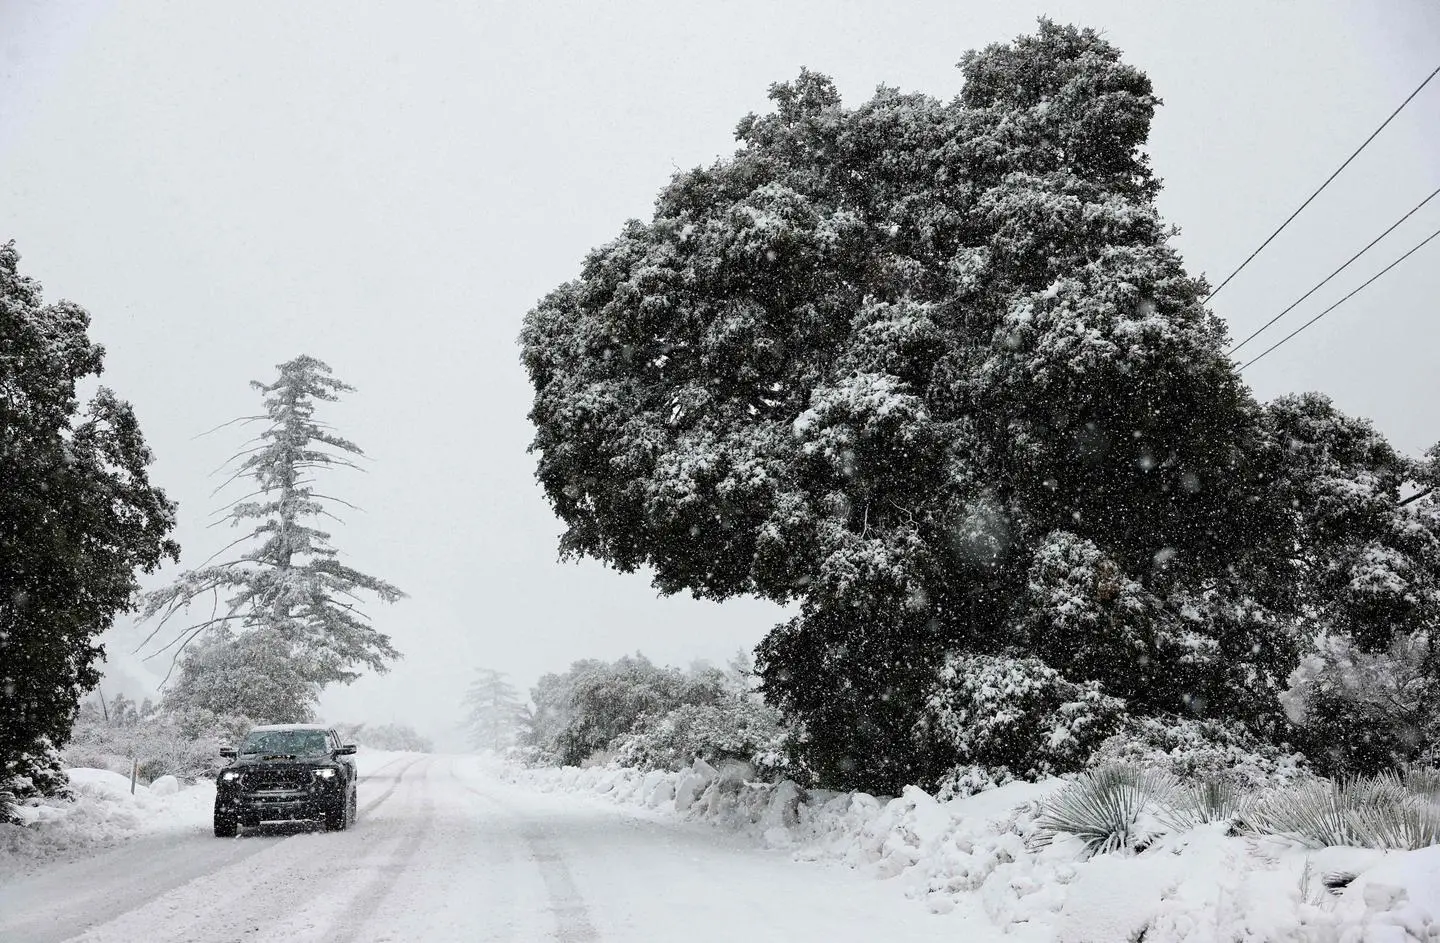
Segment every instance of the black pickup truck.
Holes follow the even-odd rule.
[[[233,761],[219,772],[214,810],[214,834],[219,837],[235,837],[242,827],[249,828],[276,821],[320,820],[328,831],[344,830],[354,823],[357,809],[356,773],[353,761],[347,758],[356,753],[354,744],[342,745],[334,730],[318,725],[265,725],[251,729],[238,748],[223,748],[220,753]]]

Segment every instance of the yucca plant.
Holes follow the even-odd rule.
[[[1404,771],[1402,778],[1403,784],[1409,791],[1422,798],[1434,802],[1440,802],[1440,769],[1429,766],[1412,766]]]
[[[1176,788],[1176,780],[1168,772],[1119,764],[1112,764],[1086,772],[1042,805],[1037,822],[1039,839],[1045,843],[1061,832],[1074,835],[1082,839],[1089,854],[1111,853],[1141,847],[1154,836],[1154,829],[1147,827],[1144,821],[1148,813],[1154,813]]]
[[[1394,805],[1357,809],[1352,812],[1353,828],[1360,845],[1373,848],[1411,850],[1440,844],[1440,805],[1418,798],[1412,798]]]
[[[1159,813],[1161,820],[1176,831],[1216,822],[1236,822],[1242,819],[1252,797],[1241,787],[1228,779],[1212,778],[1178,787],[1170,793],[1168,806]]]
[[[1337,782],[1314,780],[1272,792],[1255,803],[1244,815],[1247,829],[1253,833],[1286,836],[1310,847],[1351,846],[1385,849],[1413,849],[1440,843],[1440,806],[1409,788],[1399,775],[1388,773],[1372,777]]]

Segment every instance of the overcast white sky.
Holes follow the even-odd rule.
[[[178,537],[192,566],[234,536],[203,525],[217,504],[210,475],[241,437],[197,434],[258,405],[247,384],[302,351],[324,359],[359,390],[328,417],[375,458],[373,470],[335,485],[366,510],[335,536],[352,564],[401,585],[413,598],[373,614],[408,657],[390,674],[326,694],[329,718],[409,722],[450,744],[458,699],[474,666],[508,670],[522,686],[578,657],[613,657],[638,649],[660,661],[719,660],[759,639],[780,611],[764,603],[657,599],[646,577],[556,561],[557,523],[532,480],[527,386],[515,342],[523,315],[542,294],[576,274],[583,254],[649,208],[671,173],[730,153],[737,119],[766,106],[765,89],[806,66],[833,75],[851,105],[884,83],[947,98],[959,90],[962,52],[1030,30],[1037,15],[1098,27],[1150,76],[1164,102],[1150,139],[1155,168],[1167,183],[1160,203],[1191,269],[1219,282],[1440,62],[1440,5],[1425,0],[1272,2],[747,2],[321,3],[263,4],[0,0],[0,241],[15,238],[25,272],[92,312],[92,336],[109,348],[106,382],[133,402],[157,457],[153,476],[181,504]],[[1415,453],[1440,440],[1436,310],[1440,241],[1246,373],[1259,397],[1315,388],[1374,421],[1399,447]],[[1440,184],[1440,80],[1436,81],[1287,232],[1214,302],[1238,338],[1265,321]],[[1285,322],[1295,326],[1440,226],[1438,200]]]

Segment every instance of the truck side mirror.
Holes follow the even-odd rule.
[[[233,747],[226,746],[219,749],[219,756],[226,758],[234,758],[236,755],[236,749]]]
[[[357,749],[355,744],[344,744],[335,751],[336,755],[351,755],[355,754]]]

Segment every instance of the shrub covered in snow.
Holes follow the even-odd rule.
[[[688,766],[698,758],[714,764],[726,759],[741,759],[751,764],[762,775],[776,771],[783,763],[783,730],[777,713],[754,696],[725,696],[713,703],[683,705],[658,718],[643,717],[633,731],[617,738],[615,760],[622,765],[650,769],[677,770]]]
[[[1298,754],[1267,742],[1251,733],[1242,725],[1218,721],[1171,716],[1127,718],[1119,730],[1105,740],[1089,761],[1093,765],[1124,763],[1161,769],[1183,780],[1207,780],[1222,779],[1251,789],[1291,781],[1307,769],[1305,759]]]
[[[671,712],[684,707],[699,707],[731,702],[744,694],[745,682],[734,669],[729,672],[706,665],[697,665],[688,670],[658,666],[639,653],[609,663],[595,660],[576,661],[567,672],[543,676],[530,693],[534,706],[529,715],[529,729],[522,734],[524,744],[554,756],[559,762],[576,766],[596,752],[618,746],[617,739],[661,723]],[[670,737],[676,750],[684,748],[685,731],[708,724],[717,735],[721,714],[737,723],[747,717],[741,708],[707,714],[690,712],[680,716],[671,731],[636,747],[636,757],[668,749],[660,741]]]
[[[1033,779],[1082,769],[1096,748],[1117,729],[1123,716],[1124,702],[1106,695],[1098,682],[1078,684],[1067,681],[1059,672],[1033,657],[954,654],[946,661],[926,702],[927,712],[918,735],[930,738],[955,766],[970,771],[979,766],[989,774],[975,783],[1002,782],[1010,778]],[[964,794],[968,779],[948,777],[949,792]]]
[[[69,798],[71,794],[61,755],[46,738],[41,738],[34,747],[7,759],[4,768],[0,770],[0,823],[14,815],[15,804],[43,798]]]
[[[401,723],[390,723],[375,725],[361,724],[337,725],[337,730],[343,729],[346,742],[352,742],[372,749],[388,751],[434,752],[434,743],[409,725]]]
[[[1440,652],[1435,652],[1429,631],[1395,635],[1384,650],[1368,651],[1348,635],[1325,635],[1316,639],[1310,651],[1290,676],[1288,689],[1280,696],[1290,720],[1305,731],[1316,765],[1330,773],[1358,772],[1372,774],[1408,763],[1440,763]]]
[[[102,708],[96,701],[85,701],[75,724],[71,741],[63,752],[70,766],[107,769],[128,775],[132,761],[136,762],[142,783],[167,775],[188,779],[212,774],[224,763],[218,752],[221,746],[236,743],[253,724],[247,717],[219,716],[199,706],[178,710],[154,707],[148,700],[139,705],[120,694]]]

